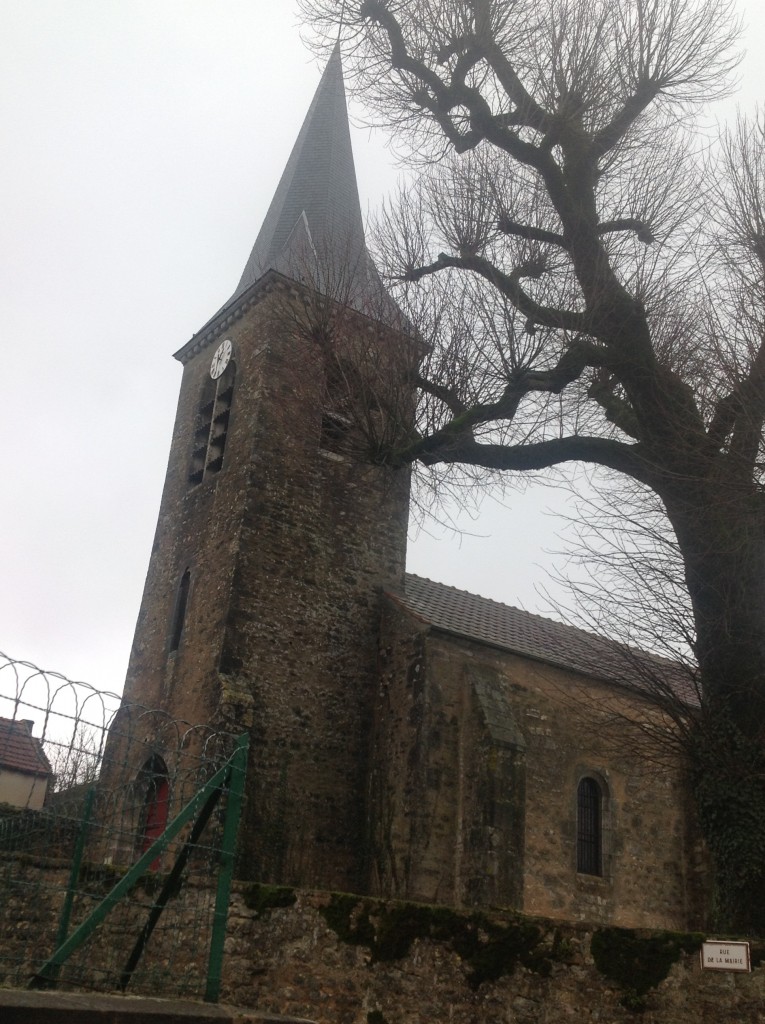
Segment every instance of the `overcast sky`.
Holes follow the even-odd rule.
[[[3,201],[0,237],[0,307],[4,484],[0,506],[0,652],[115,691],[122,684],[143,586],[165,471],[182,367],[171,356],[218,308],[235,287],[321,73],[301,43],[296,13],[286,0],[0,0],[0,179]],[[561,545],[554,520],[544,512],[565,500],[559,491],[533,489],[484,506],[480,518],[460,520],[468,534],[449,536],[435,526],[410,545],[411,570],[531,610],[546,610],[537,590]],[[381,137],[360,128],[353,133],[357,170],[364,211],[373,211],[398,174]],[[755,0],[740,6],[749,23],[741,102],[749,109],[762,92],[765,15]]]

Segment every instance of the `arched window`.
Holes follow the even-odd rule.
[[[190,587],[190,568],[185,569],[177,588],[168,648],[170,653],[177,651],[179,647],[184,627]]]
[[[603,799],[601,787],[597,781],[590,777],[583,777],[579,783],[577,790],[577,873],[602,876],[602,809]]]
[[[139,854],[145,853],[157,838],[161,836],[167,825],[169,805],[169,783],[167,767],[161,757],[154,755],[141,769],[139,780],[144,787],[145,785],[142,818],[142,828],[139,845]],[[153,872],[159,869],[161,857],[152,862],[150,868]]]
[[[233,396],[235,373],[235,365],[232,359],[222,375],[216,380],[208,379],[204,386],[197,417],[191,463],[189,471],[189,483],[193,485],[199,484],[206,476],[216,474],[222,469]]]

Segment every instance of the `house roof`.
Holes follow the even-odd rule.
[[[0,768],[32,775],[45,776],[52,774],[52,769],[40,741],[32,735],[33,722],[25,720],[12,720],[0,717]]]
[[[596,678],[631,686],[640,685],[640,676],[658,677],[684,700],[695,703],[689,678],[680,665],[538,615],[411,574],[406,574],[404,593],[390,595],[411,612],[434,628],[456,636],[486,644],[520,655]]]

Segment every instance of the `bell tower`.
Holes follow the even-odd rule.
[[[176,355],[183,365],[183,377],[160,513],[126,682],[125,701],[166,710],[172,717],[252,735],[240,861],[245,873],[260,880],[362,891],[366,885],[364,849],[369,724],[375,687],[381,589],[401,586],[404,572],[408,507],[408,476],[375,464],[355,437],[351,405],[361,402],[372,429],[384,432],[391,407],[385,396],[399,368],[395,308],[383,290],[367,252],[354,169],[339,50],[335,51],[325,70],[239,284],[231,298]]]

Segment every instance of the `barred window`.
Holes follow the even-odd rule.
[[[579,783],[577,791],[577,872],[597,876],[602,875],[602,792],[597,780],[586,776]]]

